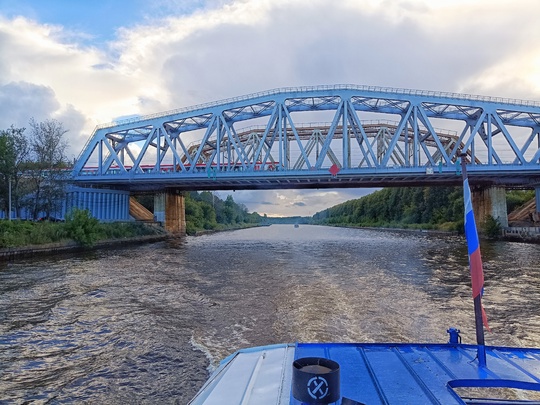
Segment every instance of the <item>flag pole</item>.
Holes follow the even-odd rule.
[[[12,218],[11,212],[12,208],[12,187],[11,178],[9,175],[8,180],[8,189],[9,199],[8,216],[10,222]]]
[[[474,304],[477,348],[477,353],[479,365],[485,367],[486,365],[486,358],[483,322],[487,322],[482,306],[481,300],[483,288],[483,273],[478,234],[472,208],[472,198],[468,181],[466,166],[466,153],[460,153],[463,184],[465,215],[465,231],[469,255],[469,263],[471,274]]]

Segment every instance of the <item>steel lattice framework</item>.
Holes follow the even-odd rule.
[[[81,184],[107,186],[137,190],[157,190],[171,188],[190,190],[220,189],[359,187],[453,184],[459,183],[459,155],[466,152],[471,180],[475,184],[527,187],[540,187],[540,103],[460,94],[349,85],[336,85],[279,89],[109,124],[98,126],[82,152],[73,170],[74,181]]]

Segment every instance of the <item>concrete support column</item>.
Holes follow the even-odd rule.
[[[186,231],[185,210],[185,199],[183,195],[176,190],[171,190],[166,193],[165,200],[165,229],[172,234],[185,235]]]
[[[487,188],[480,188],[472,191],[472,202],[478,229],[481,229],[481,225],[486,219],[490,215],[499,222],[502,227],[508,227],[508,222],[506,198],[506,191],[504,187],[491,187]]]
[[[165,223],[165,209],[166,193],[159,193],[154,195],[154,220],[163,224]]]

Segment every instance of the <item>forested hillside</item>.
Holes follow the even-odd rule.
[[[387,188],[358,199],[345,202],[317,213],[313,217],[314,223],[323,224],[388,227],[434,229],[463,232],[463,196],[461,187],[410,187],[408,188]],[[508,209],[512,210],[532,197],[534,192],[528,191],[512,191],[507,194],[507,201]]]
[[[223,200],[211,192],[193,192],[185,193],[186,231],[188,235],[192,235],[200,231],[209,230],[218,230],[240,228],[251,225],[261,223],[263,219],[257,212],[249,213],[247,209],[244,205],[236,203],[230,194],[225,200]],[[141,195],[136,197],[139,202],[152,212],[154,201],[152,195]]]
[[[210,192],[191,192],[186,195],[185,203],[186,221],[186,232],[189,234],[194,234],[198,231],[205,230],[212,230],[243,227],[247,225],[260,223],[262,219],[258,213],[249,213],[246,207],[242,204],[237,204],[230,194],[224,201]]]

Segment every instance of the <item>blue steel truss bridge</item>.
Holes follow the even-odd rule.
[[[75,184],[133,191],[240,189],[369,187],[420,185],[452,185],[460,183],[459,165],[462,154],[467,161],[471,184],[503,187],[540,188],[540,103],[536,102],[459,94],[351,85],[335,85],[278,89],[98,126],[82,151],[72,172]]]

